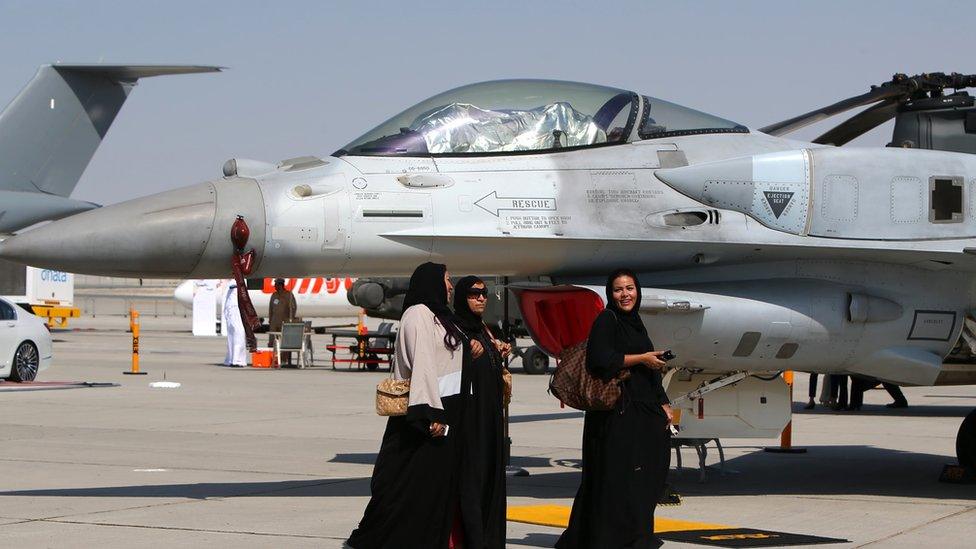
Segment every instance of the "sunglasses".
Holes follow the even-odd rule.
[[[478,289],[474,288],[469,290],[467,294],[469,298],[477,299],[482,298],[487,299],[488,295],[488,292],[486,288]]]

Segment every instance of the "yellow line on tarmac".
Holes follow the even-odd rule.
[[[546,526],[565,528],[568,524],[571,508],[563,505],[523,505],[519,506],[509,506],[507,512],[507,519],[511,521]],[[659,517],[655,517],[654,531],[657,533],[700,530],[732,529],[736,527],[726,525],[706,523]]]

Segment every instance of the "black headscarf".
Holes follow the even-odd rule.
[[[453,304],[459,327],[468,335],[474,335],[479,333],[484,329],[482,317],[472,312],[468,306],[467,298],[469,292],[473,286],[479,283],[486,286],[483,280],[476,276],[466,276],[458,281],[455,285]]]
[[[447,297],[447,288],[444,281],[446,265],[428,262],[420,265],[415,269],[410,279],[409,286],[404,299],[402,310],[405,311],[413,305],[422,304],[428,307],[446,330],[444,340],[445,346],[451,349],[456,349],[462,340],[462,335],[457,325],[457,319],[448,306]]]
[[[620,268],[613,271],[609,276],[606,283],[606,288],[607,308],[613,311],[621,323],[629,325],[639,333],[649,340],[646,328],[640,317],[639,310],[641,302],[641,285],[635,273],[629,269],[624,268]],[[628,312],[621,310],[617,305],[613,297],[613,281],[621,276],[628,276],[632,278],[637,289],[637,293],[634,307]]]

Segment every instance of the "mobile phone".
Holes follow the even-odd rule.
[[[673,360],[677,356],[670,350],[666,350],[660,357],[662,360],[667,361]]]

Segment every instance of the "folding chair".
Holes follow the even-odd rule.
[[[281,336],[275,339],[275,353],[278,365],[281,366],[281,352],[297,352],[298,356],[297,364],[299,369],[307,367],[305,354],[306,346],[305,322],[297,322],[295,323],[282,323]]]

